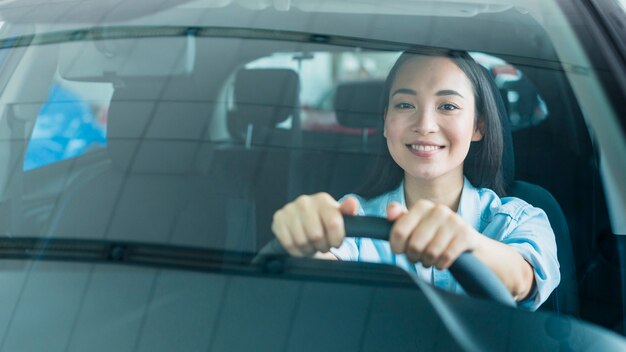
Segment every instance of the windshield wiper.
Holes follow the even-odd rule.
[[[0,259],[48,260],[134,264],[139,265],[201,270],[225,269],[224,265],[230,263],[235,266],[248,263],[253,254],[162,244],[109,240],[42,238],[0,238]]]
[[[0,259],[76,262],[129,265],[179,270],[266,277],[270,276],[299,281],[343,282],[345,283],[402,287],[414,287],[413,280],[400,269],[381,264],[328,261],[296,258],[285,256],[270,256],[262,261],[253,263],[256,254],[252,253],[165,244],[126,241],[32,237],[32,238],[6,238],[0,238]]]

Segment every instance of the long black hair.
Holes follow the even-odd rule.
[[[404,63],[418,55],[442,56],[451,59],[465,74],[471,83],[475,99],[476,113],[475,126],[479,126],[484,137],[479,141],[471,142],[470,149],[464,163],[464,174],[474,186],[479,187],[490,188],[500,196],[505,196],[505,186],[502,171],[503,138],[500,112],[496,103],[496,94],[500,93],[494,90],[489,73],[481,66],[465,51],[457,51],[415,48],[404,51],[390,71],[385,82],[381,103],[383,117],[379,126],[379,131],[383,130],[385,113],[389,103],[389,94],[397,73]],[[378,142],[377,151],[378,157],[370,172],[369,176],[361,189],[358,193],[366,198],[372,198],[390,191],[396,188],[404,177],[404,170],[394,162],[390,154],[385,139],[381,137]]]

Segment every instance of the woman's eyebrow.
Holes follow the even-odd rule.
[[[436,96],[445,96],[454,95],[464,98],[460,93],[454,90],[441,90],[436,93]]]
[[[444,96],[455,95],[464,98],[460,93],[454,90],[448,89],[444,90],[440,90],[434,95],[439,96]],[[396,94],[400,94],[417,95],[417,93],[415,90],[407,88],[399,88],[391,95],[392,97],[396,95]]]
[[[407,88],[399,88],[391,95],[392,97],[396,95],[397,94],[402,94],[417,95],[417,93],[415,90]]]

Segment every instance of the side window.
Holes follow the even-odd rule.
[[[474,52],[470,54],[477,62],[489,70],[492,74],[505,102],[511,124],[511,129],[514,131],[529,127],[535,126],[546,120],[548,116],[548,110],[545,103],[532,83],[517,68],[501,59],[487,54]]]
[[[94,82],[72,82],[55,79],[50,88],[47,100],[42,106],[37,117],[25,155],[23,169],[27,171],[79,156],[88,152],[106,147],[106,132],[108,107],[113,91],[112,85],[108,83]]]

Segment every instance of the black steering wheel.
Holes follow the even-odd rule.
[[[470,252],[465,252],[459,256],[449,269],[453,276],[470,296],[491,300],[509,306],[516,306],[515,302],[511,294],[499,278],[486,265],[481,262]],[[385,218],[365,216],[344,216],[344,224],[347,237],[364,237],[388,241],[392,223]],[[255,259],[256,263],[264,256],[289,255],[276,239],[274,239],[262,248]]]

